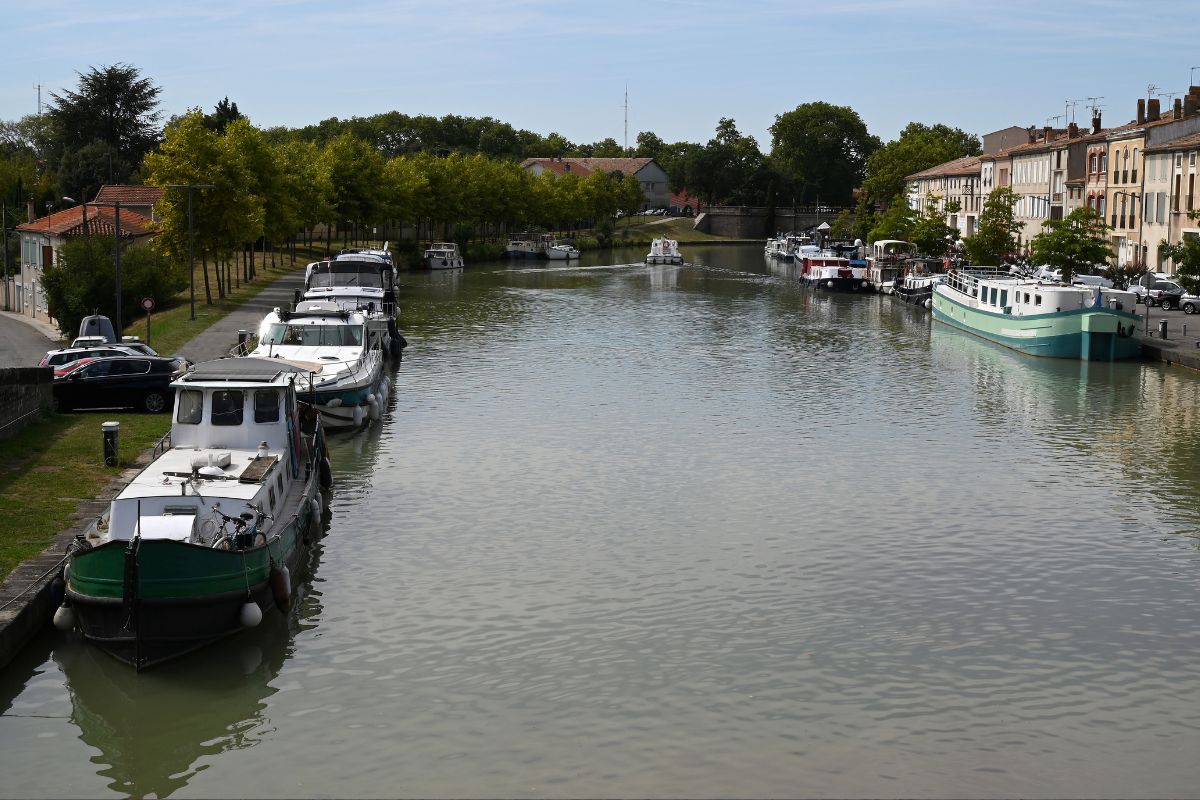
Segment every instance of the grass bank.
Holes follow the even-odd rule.
[[[140,453],[166,433],[170,426],[170,415],[100,412],[68,415],[55,415],[31,426],[10,439],[0,442],[0,569],[0,579],[4,579],[20,562],[44,550],[58,533],[69,526],[80,501],[94,499],[109,481],[132,463]],[[106,467],[103,462],[101,422],[114,420],[120,422],[120,467]]]

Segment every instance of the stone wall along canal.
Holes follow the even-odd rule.
[[[790,267],[768,267],[759,248],[684,248],[691,266],[646,268],[589,253],[581,265],[475,265],[462,272],[407,275],[404,328],[410,342],[388,418],[366,434],[335,440],[333,514],[305,596],[286,626],[271,624],[180,664],[138,675],[50,632],[0,677],[2,795],[417,796],[1190,796],[1200,784],[1200,561],[1196,512],[1200,377],[1177,367],[1030,360],[930,322],[927,314],[882,297],[823,296],[797,286]]]

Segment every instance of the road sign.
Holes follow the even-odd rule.
[[[143,299],[140,304],[143,310],[148,313],[152,311],[155,307],[155,301],[151,298],[148,297]]]

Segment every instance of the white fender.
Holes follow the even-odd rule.
[[[71,607],[64,604],[59,607],[55,612],[53,618],[53,624],[58,630],[65,631],[70,631],[75,627],[76,621],[75,613]]]
[[[256,602],[248,601],[242,606],[240,614],[240,621],[243,627],[250,628],[255,627],[262,621],[262,612]]]
[[[363,406],[359,405],[353,407],[353,423],[356,427],[362,425],[364,416]]]

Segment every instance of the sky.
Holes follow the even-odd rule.
[[[161,87],[164,118],[197,106],[209,110],[226,95],[257,125],[298,127],[323,120],[397,111],[409,114],[489,116],[544,134],[555,131],[576,142],[625,139],[625,93],[628,86],[628,143],[646,129],[666,140],[706,142],[721,117],[731,117],[767,151],[775,116],[815,99],[853,108],[883,141],[894,139],[908,122],[944,123],[978,134],[1014,125],[1060,125],[1065,114],[1086,126],[1093,102],[1101,106],[1105,127],[1134,119],[1138,97],[1184,93],[1193,75],[1200,84],[1200,20],[1194,0],[1008,0],[850,0],[815,3],[804,0],[593,0],[437,0],[194,0],[122,5],[53,0],[0,0],[0,48],[5,66],[0,76],[0,119],[13,120],[37,111],[37,84],[43,97],[75,86],[79,72],[116,63],[131,64]]]

